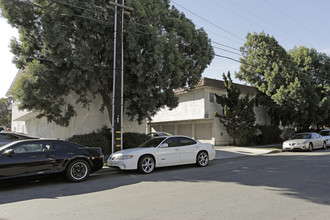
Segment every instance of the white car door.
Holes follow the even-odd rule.
[[[160,166],[173,165],[180,164],[180,148],[179,143],[177,139],[177,137],[170,137],[172,138],[168,138],[164,143],[168,144],[168,147],[159,147],[157,150],[157,159],[158,163]]]
[[[314,147],[316,148],[318,148],[322,147],[323,142],[323,138],[318,134],[316,133],[314,134],[313,132],[312,137],[314,143]]]
[[[321,149],[323,147],[324,139],[321,135],[316,133],[317,134],[315,134],[319,142],[319,145]]]
[[[198,148],[197,142],[194,140],[190,138],[184,137],[180,137],[180,143],[181,147],[180,151],[181,153],[181,163],[185,164],[188,163],[192,163],[196,162],[196,156]]]

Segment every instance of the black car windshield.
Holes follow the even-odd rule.
[[[298,134],[294,135],[291,139],[310,139],[311,138],[311,134]]]
[[[140,145],[139,148],[143,148],[156,147],[164,140],[167,138],[165,137],[159,137],[161,138],[157,138],[151,139],[148,141]]]

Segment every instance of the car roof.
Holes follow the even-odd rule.
[[[183,137],[195,140],[194,138],[183,135],[171,135],[167,136],[159,136],[154,138],[166,138],[167,139],[173,137]]]
[[[5,134],[14,135],[28,137],[35,138],[39,138],[37,137],[29,136],[29,135],[22,133],[10,132],[4,131],[6,132],[0,132],[0,134]]]

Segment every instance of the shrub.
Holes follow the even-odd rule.
[[[281,137],[283,140],[286,140],[292,137],[296,132],[294,128],[290,127],[285,127],[287,128],[284,128],[282,132]]]
[[[275,126],[269,125],[271,126],[265,126],[257,125],[257,128],[262,132],[256,138],[256,144],[260,145],[269,144],[274,144],[282,142],[281,136],[282,132],[278,127],[279,126]]]
[[[138,146],[150,139],[150,137],[145,134],[139,133],[128,132],[123,134],[123,148],[126,149],[133,148]]]
[[[96,132],[88,133],[90,134],[75,135],[67,139],[67,141],[81,145],[89,147],[100,147],[105,155],[107,155],[111,154],[112,147],[111,144],[112,135],[111,130],[105,126],[103,126],[100,130],[99,128]],[[145,134],[130,132],[126,132],[128,133],[123,133],[123,149],[127,149],[137,147],[141,144],[150,139],[150,137]]]
[[[110,154],[111,144],[111,143],[103,134],[99,133],[91,132],[93,133],[79,135],[75,135],[67,139],[67,141],[81,145],[89,147],[100,147],[102,150],[104,154]]]

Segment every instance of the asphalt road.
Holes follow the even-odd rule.
[[[158,169],[153,174],[143,175],[136,172],[122,172],[112,169],[105,169],[91,176],[86,182],[75,184],[69,183],[61,178],[55,178],[4,184],[0,185],[0,219],[5,220],[74,219],[164,219],[248,219],[314,219],[329,219],[330,213],[330,149],[326,151],[302,152],[290,152],[216,160],[211,162],[208,167],[200,168],[192,165]]]

